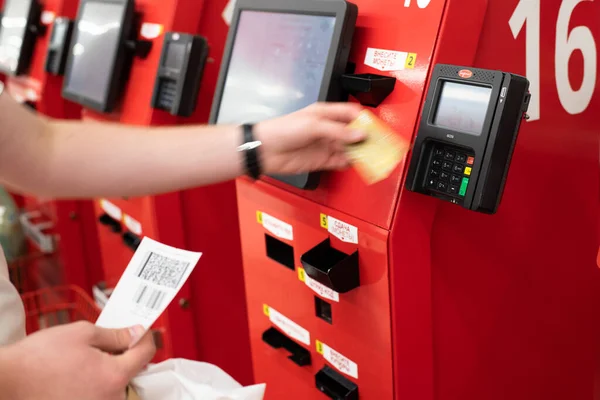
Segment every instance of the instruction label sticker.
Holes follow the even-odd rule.
[[[150,40],[158,38],[162,33],[163,31],[163,25],[154,23],[148,23],[146,22],[142,24],[140,31],[140,36],[146,39]]]
[[[416,54],[414,53],[402,52],[382,49],[368,48],[366,54],[364,63],[368,66],[384,72],[389,71],[397,71],[407,69],[411,69],[415,67],[416,59]]]
[[[293,227],[289,224],[282,221],[265,213],[261,212],[257,212],[257,222],[263,225],[263,227],[274,235],[280,238],[292,241],[293,239]]]
[[[228,26],[230,25],[232,21],[236,3],[236,0],[229,0],[221,16],[224,21]]]
[[[100,200],[100,205],[103,211],[112,218],[116,220],[121,221],[122,219],[122,213],[121,209],[112,203],[107,200],[103,199]]]
[[[297,268],[299,280],[303,282],[312,290],[321,297],[332,301],[339,302],[339,294],[333,290],[316,281],[306,274],[305,270],[302,268]]]
[[[40,19],[43,25],[51,25],[55,20],[55,18],[56,16],[54,12],[46,10],[42,12]]]
[[[265,315],[269,317],[271,323],[282,330],[285,334],[294,339],[310,347],[310,333],[305,329],[280,313],[274,309],[266,305],[263,305],[263,311]]]
[[[357,364],[325,344],[317,340],[316,343],[316,349],[319,354],[323,355],[324,359],[327,361],[339,371],[353,378],[358,379],[358,368]]]
[[[133,233],[139,236],[142,234],[142,227],[141,223],[130,216],[126,214],[125,213],[123,221],[126,227]]]
[[[330,216],[327,216],[327,228],[330,233],[342,241],[347,243],[358,244],[358,228],[353,226]]]

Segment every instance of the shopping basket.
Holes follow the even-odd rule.
[[[43,329],[72,322],[81,321],[95,322],[101,312],[90,296],[78,286],[68,285],[70,286],[52,287],[25,293],[21,295],[25,307],[26,319],[26,329],[28,334]]]

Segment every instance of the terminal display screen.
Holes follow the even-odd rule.
[[[116,50],[120,44],[121,23],[126,5],[120,4],[88,1],[84,3],[84,8],[81,13],[81,17],[76,27],[71,57],[72,61],[70,72],[66,89],[70,92],[100,103],[104,102],[109,88],[116,56]]]
[[[31,6],[31,0],[6,0],[4,12],[2,19],[0,34],[0,64],[6,69],[13,72],[17,69],[26,28],[27,28],[28,19]]]
[[[487,113],[492,91],[492,87],[481,86],[444,81],[437,106],[433,123],[438,126],[473,135],[480,136],[482,132]]]
[[[327,62],[333,37],[336,18],[331,16],[307,15],[246,10],[241,12],[216,122],[220,124],[257,122],[294,112],[318,101]]]
[[[168,43],[167,51],[166,55],[165,64],[166,67],[179,70],[183,66],[186,54],[186,49],[187,45],[183,43]]]

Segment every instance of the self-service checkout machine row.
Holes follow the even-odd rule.
[[[591,390],[589,357],[594,335],[581,335],[580,326],[597,333],[599,325],[587,316],[566,317],[563,306],[593,314],[592,282],[596,282],[587,254],[593,232],[586,216],[596,205],[586,190],[583,178],[569,175],[558,167],[574,157],[593,171],[597,159],[582,144],[590,141],[593,129],[580,131],[576,140],[570,134],[573,121],[592,123],[588,117],[558,111],[521,129],[521,140],[516,137],[530,103],[529,81],[515,72],[525,71],[524,57],[510,57],[525,48],[499,20],[510,13],[516,2],[496,1],[302,1],[237,0],[212,109],[211,122],[218,124],[251,123],[295,111],[316,101],[357,100],[375,112],[413,146],[409,157],[385,180],[368,187],[355,171],[236,180],[254,375],[257,382],[267,382],[267,399],[472,399],[589,398]],[[570,196],[555,196],[557,181],[569,188]],[[579,326],[565,325],[553,319],[556,312]],[[551,343],[569,343],[569,349],[558,349]],[[560,296],[564,302],[561,306],[549,299]],[[567,219],[556,210],[575,214]]]
[[[211,22],[219,19],[225,5],[218,2],[161,1],[155,0],[136,1],[128,0],[112,1],[82,0],[76,18],[65,71],[64,97],[84,106],[83,119],[87,121],[108,121],[141,126],[167,125],[206,122],[218,71],[208,57],[209,40],[212,54],[218,53],[225,39],[225,28]],[[246,321],[243,308],[243,287],[241,275],[241,258],[234,190],[232,182],[187,192],[195,201],[187,207],[211,210],[212,214],[203,220],[183,218],[183,193],[171,193],[153,197],[100,199],[95,206],[98,221],[103,277],[108,287],[115,284],[143,237],[147,236],[173,246],[202,251],[203,257],[190,281],[181,291],[156,326],[160,334],[157,360],[174,357],[200,359],[221,365],[240,381],[251,382]],[[219,277],[229,285],[208,281],[212,269],[229,269]],[[138,307],[152,307],[151,299],[140,298]],[[219,304],[220,314],[205,310],[214,307],[215,302]],[[232,275],[237,276],[233,281],[227,278]]]
[[[81,118],[87,122],[106,121],[144,126],[207,122],[218,70],[227,28],[221,17],[226,2],[102,0],[81,0],[78,7],[75,2],[47,2],[10,0],[3,25],[20,28],[3,29],[4,38],[10,44],[3,46],[5,70],[16,77],[9,87],[12,94],[47,115],[58,118]],[[197,358],[220,365],[241,382],[251,383],[251,374],[234,182],[186,192],[187,202],[183,202],[181,192],[154,197],[101,199],[93,203],[91,224],[99,242],[98,266],[79,261],[70,266],[76,271],[87,272],[91,281],[104,283],[99,289],[108,289],[116,283],[144,235],[174,246],[202,251],[204,255],[197,271],[156,326],[159,351],[156,360],[174,357]],[[69,240],[60,232],[62,246],[68,250],[85,248]],[[139,299],[139,307],[152,306],[148,299]],[[184,220],[181,209],[184,205],[192,215]],[[56,112],[57,108],[78,111],[71,114]],[[71,211],[65,220],[69,223],[76,219]],[[209,40],[212,54],[208,58]]]
[[[64,100],[61,95],[62,85],[62,74],[61,61],[52,49],[67,35],[66,22],[73,18],[77,9],[78,0],[46,0],[43,5],[36,0],[9,0],[4,3],[2,23],[0,31],[0,70],[5,76],[6,91],[15,99],[35,112],[58,119],[79,119],[81,114],[81,106]],[[23,275],[24,281],[18,284],[21,290],[34,290],[42,286],[68,283],[91,289],[90,278],[85,267],[96,270],[99,266],[98,259],[97,236],[95,232],[92,203],[88,201],[57,201],[30,196],[16,196],[18,205],[25,210],[20,218],[26,234],[31,239],[29,251],[34,254],[26,257],[30,261]]]

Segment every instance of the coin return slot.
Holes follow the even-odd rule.
[[[301,256],[301,261],[306,273],[309,277],[339,293],[346,293],[356,288],[360,285],[358,258],[358,250],[349,255],[331,247],[330,238],[322,242]]]
[[[293,247],[265,233],[266,251],[267,257],[292,270],[295,270],[294,263],[294,251]]]
[[[276,329],[272,327],[263,333],[262,340],[270,346],[276,349],[283,348],[292,354],[288,358],[299,366],[306,366],[311,364],[311,355],[309,351]]]

